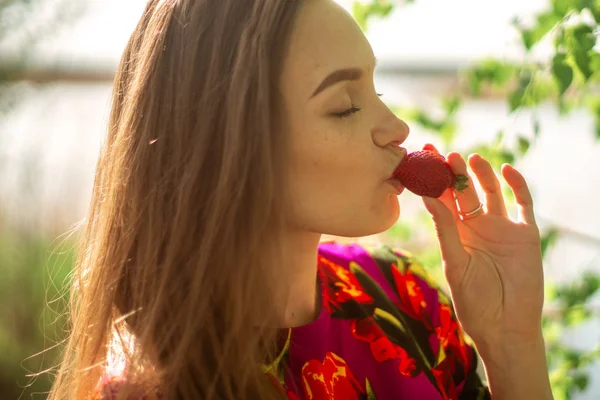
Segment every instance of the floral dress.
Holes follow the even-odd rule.
[[[270,365],[263,365],[263,372],[293,400],[488,400],[492,398],[476,372],[477,360],[474,348],[467,340],[456,318],[449,298],[430,278],[423,268],[409,253],[383,246],[367,247],[356,244],[347,245],[334,242],[320,244],[318,256],[318,270],[322,291],[322,302],[320,315],[313,323],[281,331],[282,351]],[[95,399],[108,400],[115,398],[122,381],[109,375],[100,384]]]

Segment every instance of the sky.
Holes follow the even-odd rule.
[[[526,20],[536,11],[549,4],[549,0],[415,0],[415,4],[401,4],[387,20],[374,22],[367,34],[378,58],[384,62],[408,63],[413,62],[462,62],[487,55],[502,57],[519,56],[517,33],[511,27],[511,21],[516,16]],[[85,13],[70,26],[64,27],[60,35],[44,41],[37,57],[47,63],[85,63],[116,64],[130,34],[142,13],[146,0],[77,0],[85,2]],[[345,7],[349,10],[353,0],[338,0]]]

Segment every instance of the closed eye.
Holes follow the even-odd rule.
[[[339,118],[343,118],[348,117],[357,112],[361,110],[360,108],[354,105],[352,105],[352,107],[347,110],[343,111],[344,112],[334,113],[333,115]]]

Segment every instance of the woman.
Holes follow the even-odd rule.
[[[389,229],[399,217],[398,196],[403,188],[389,177],[407,153],[401,146],[410,131],[382,102],[373,88],[374,57],[370,45],[352,18],[332,0],[150,0],[126,49],[116,78],[110,131],[100,157],[90,212],[73,288],[73,325],[63,364],[50,399],[120,398],[207,399],[486,399],[551,399],[541,327],[543,280],[539,233],[534,220],[530,193],[521,174],[508,164],[501,169],[520,206],[520,222],[512,222],[507,216],[499,184],[488,162],[475,154],[467,160],[485,191],[484,209],[472,185],[462,193],[449,190],[439,199],[423,198],[436,226],[453,303],[429,280],[421,266],[406,251],[319,242],[322,234],[359,238]],[[455,174],[467,174],[465,161],[455,152],[446,158]],[[482,358],[489,383],[489,391],[477,377],[475,347]],[[463,328],[474,341],[466,343]]]

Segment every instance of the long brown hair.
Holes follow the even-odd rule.
[[[233,399],[270,398],[274,395],[258,364],[268,356],[276,331],[276,311],[272,304],[279,295],[275,278],[281,274],[278,240],[284,222],[286,138],[281,126],[278,80],[290,34],[301,0],[150,0],[125,50],[114,83],[114,95],[108,135],[100,155],[89,214],[80,241],[80,255],[73,277],[70,333],[63,361],[49,399],[87,399],[105,370],[122,362],[124,375],[137,384],[159,385],[164,398],[198,399],[229,398]]]

